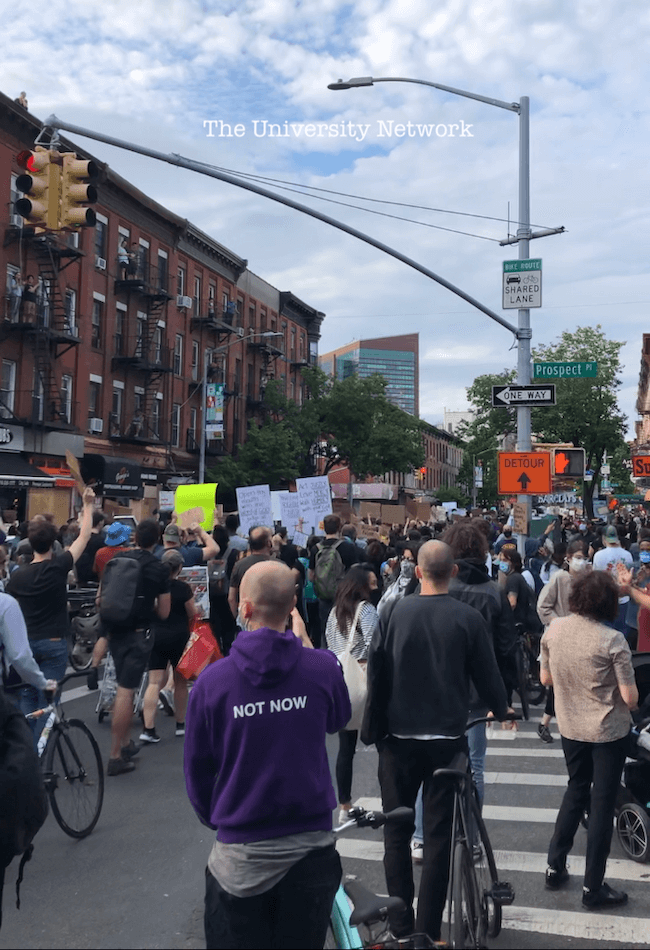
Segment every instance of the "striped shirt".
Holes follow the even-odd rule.
[[[368,651],[373,635],[379,623],[379,619],[376,609],[370,602],[366,601],[362,605],[357,625],[357,629],[354,633],[354,645],[350,654],[359,661],[367,660]],[[338,656],[345,652],[348,646],[348,638],[339,629],[337,624],[335,608],[331,608],[325,633],[328,649]]]

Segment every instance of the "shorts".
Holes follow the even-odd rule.
[[[109,636],[109,644],[115,666],[117,686],[131,690],[137,689],[146,670],[153,643],[153,637],[149,629],[142,629]]]
[[[148,664],[148,670],[165,670],[169,662],[175,670],[180,660],[190,635],[188,631],[179,632],[155,632],[153,645]]]

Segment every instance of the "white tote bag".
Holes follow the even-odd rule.
[[[367,695],[367,679],[365,663],[363,667],[351,654],[354,644],[355,636],[362,607],[363,601],[358,604],[348,635],[348,642],[346,650],[338,656],[343,672],[351,703],[352,715],[345,727],[346,730],[360,730],[363,718]]]

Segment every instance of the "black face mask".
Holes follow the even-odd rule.
[[[378,604],[381,598],[381,592],[378,590],[372,590],[370,594],[370,602],[373,606],[377,607]]]

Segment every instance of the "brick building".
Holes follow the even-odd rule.
[[[258,413],[267,381],[280,380],[288,397],[300,402],[305,396],[300,367],[315,362],[323,314],[289,292],[280,292],[248,269],[247,261],[142,193],[99,160],[63,140],[60,148],[95,160],[99,167],[97,225],[72,234],[38,234],[14,213],[18,151],[31,148],[42,124],[21,107],[0,93],[0,230],[3,236],[0,266],[6,278],[0,313],[0,510],[12,509],[20,518],[51,510],[58,522],[67,520],[76,497],[65,459],[66,448],[83,461],[81,470],[103,496],[142,513],[156,506],[159,489],[196,477],[202,428],[201,393],[205,365],[209,381],[224,386],[223,435],[207,442],[207,459],[233,452],[246,437],[247,422]],[[35,291],[25,296],[23,282],[32,275]]]

